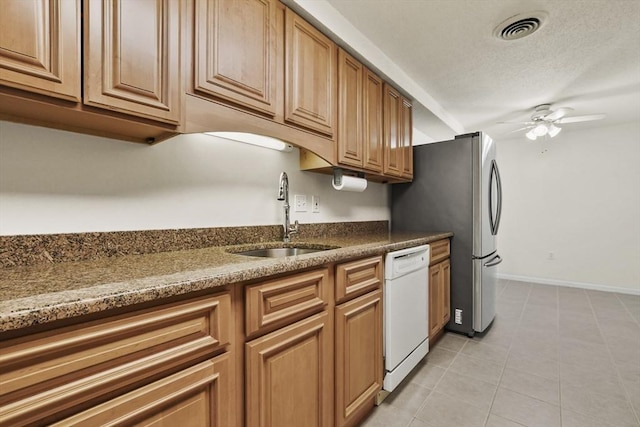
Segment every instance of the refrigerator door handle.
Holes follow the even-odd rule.
[[[489,188],[489,204],[488,202],[490,225],[492,235],[497,235],[501,215],[502,205],[502,196],[501,181],[496,161],[492,160],[491,166]],[[493,197],[497,197],[495,213],[494,211]],[[495,181],[496,190],[497,194],[494,195],[493,186]]]
[[[498,196],[498,206],[497,210],[496,229],[496,234],[497,234],[499,227],[501,218],[502,208],[502,192],[501,179],[499,171],[497,164],[494,159],[495,173],[497,182]]]
[[[485,267],[492,267],[497,265],[501,263],[502,261],[502,259],[497,253],[492,259],[482,265]]]

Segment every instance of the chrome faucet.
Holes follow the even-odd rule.
[[[277,200],[284,201],[284,211],[285,215],[284,224],[284,232],[283,241],[286,243],[290,242],[290,235],[298,232],[298,228],[299,224],[297,219],[292,227],[290,224],[290,216],[289,193],[289,186],[288,177],[286,172],[281,172],[279,180],[279,187]]]

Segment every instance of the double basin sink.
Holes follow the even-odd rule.
[[[294,256],[307,254],[324,251],[338,248],[334,246],[308,245],[298,245],[292,244],[287,246],[273,247],[262,247],[250,250],[240,251],[229,250],[227,251],[239,255],[250,256],[254,257],[275,258],[280,258],[290,256]]]

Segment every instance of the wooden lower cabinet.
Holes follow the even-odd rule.
[[[225,371],[229,369],[226,355],[231,354],[231,296],[227,291],[219,294],[161,306],[61,328],[1,342],[0,360],[0,426],[31,425],[46,425],[66,419],[60,425],[103,425],[128,416],[127,425],[145,421],[145,417],[169,417],[172,407],[201,419],[201,424],[175,424],[180,425],[229,425],[226,421],[221,424],[204,423],[214,417],[213,412],[204,409],[218,406],[219,402],[204,399],[222,399],[216,391],[231,387]],[[123,405],[128,399],[142,403],[139,408]],[[207,365],[198,364],[204,359],[212,358],[221,353],[225,353]],[[83,421],[87,417],[100,421]],[[224,409],[225,416],[232,412]]]
[[[383,380],[382,342],[383,338],[382,256],[375,256],[321,267],[255,283],[238,284],[211,295],[174,302],[83,322],[81,316],[74,324],[0,342],[0,427],[19,425],[95,426],[102,425],[136,425],[260,427],[338,427],[358,425],[372,409]]]
[[[377,290],[336,307],[335,312],[336,321],[335,325],[336,359],[335,373],[336,383],[336,426],[354,426],[373,408],[376,395],[381,390],[383,378],[382,353],[382,290]]]
[[[335,286],[335,331],[335,423],[337,427],[357,425],[373,408],[377,394],[382,389],[383,377],[383,305],[382,301],[383,261],[381,255],[342,263],[336,265]]]
[[[327,312],[323,312],[246,343],[245,349],[246,377],[245,383],[246,407],[246,426],[251,427],[285,427],[290,426],[321,427],[333,425],[333,342],[332,323]]]
[[[429,335],[430,345],[433,345],[441,336],[450,318],[450,258],[449,239],[433,243],[432,245],[431,258],[431,264],[429,268]]]
[[[160,380],[54,424],[52,426],[80,426],[92,427],[102,425],[114,425],[146,426],[159,425],[189,427],[224,427],[233,425],[231,383],[230,358],[227,353],[213,359],[203,362]]]

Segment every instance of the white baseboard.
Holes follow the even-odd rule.
[[[555,279],[541,278],[526,276],[522,276],[498,273],[497,278],[501,279],[526,282],[539,284],[570,287],[601,291],[635,295],[640,295],[640,289],[613,287],[606,285],[581,282],[570,281]]]

